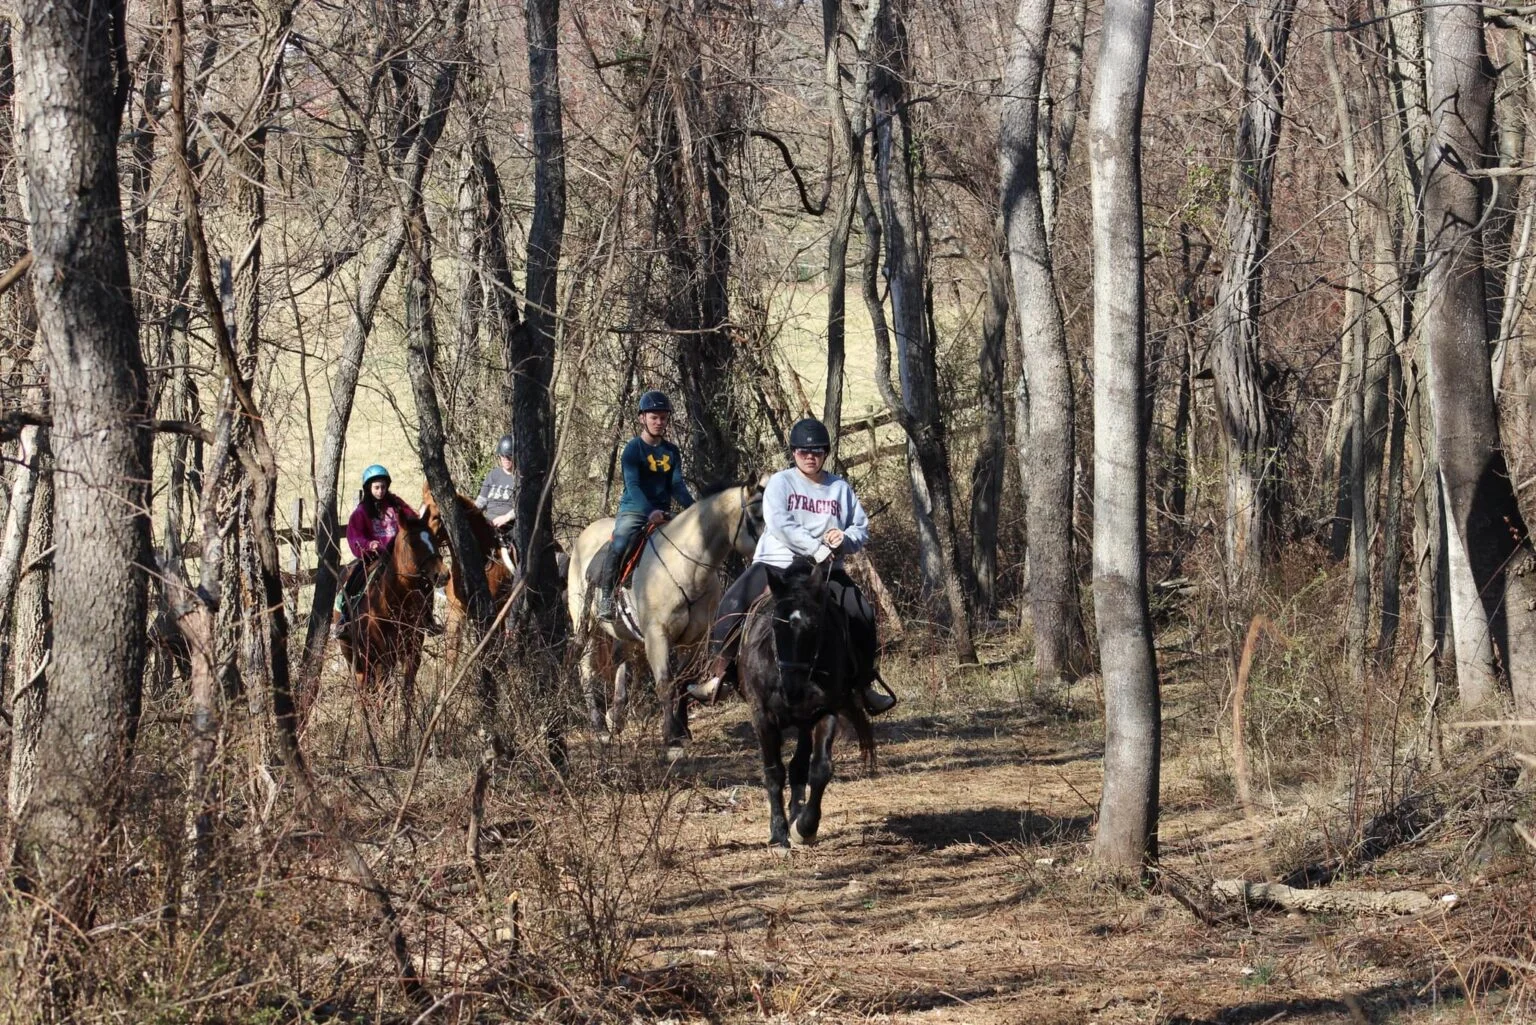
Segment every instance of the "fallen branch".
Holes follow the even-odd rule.
[[[1272,905],[1285,909],[1312,913],[1375,914],[1414,914],[1426,912],[1439,906],[1439,902],[1421,891],[1351,891],[1299,889],[1277,883],[1253,883],[1238,879],[1213,881],[1211,893],[1219,899],[1251,905]]]

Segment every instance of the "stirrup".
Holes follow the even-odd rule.
[[[606,623],[613,623],[615,616],[615,600],[612,594],[599,596],[596,606],[596,618],[600,621]]]

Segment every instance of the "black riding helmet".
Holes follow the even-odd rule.
[[[817,449],[830,450],[831,439],[827,427],[819,420],[812,418],[805,418],[798,421],[792,426],[788,438],[788,444],[791,449]]]
[[[515,458],[515,440],[511,434],[504,434],[499,440],[496,447],[496,455],[509,458]]]
[[[644,393],[639,400],[639,413],[673,413],[673,407],[669,398],[666,394],[658,390],[651,390]]]

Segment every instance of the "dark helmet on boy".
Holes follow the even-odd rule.
[[[673,413],[673,407],[669,397],[664,393],[658,390],[651,390],[644,393],[639,400],[639,413]]]
[[[511,458],[515,458],[515,440],[511,434],[504,434],[499,440],[496,447],[496,454],[501,457]]]

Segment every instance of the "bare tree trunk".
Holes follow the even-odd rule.
[[[974,579],[976,611],[984,620],[992,617],[996,607],[998,529],[1006,458],[1006,413],[1004,395],[1006,338],[1009,310],[1009,289],[1006,244],[999,222],[988,264],[988,291],[982,326],[982,340],[978,360],[978,389],[982,413],[981,435],[972,472],[970,518],[972,575]]]
[[[1264,393],[1260,360],[1260,326],[1264,265],[1268,253],[1273,181],[1285,97],[1284,72],[1296,0],[1267,0],[1263,7],[1252,7],[1245,48],[1244,106],[1239,118],[1225,229],[1230,250],[1217,289],[1212,355],[1214,392],[1225,451],[1227,498],[1226,546],[1227,565],[1236,580],[1252,585],[1259,577],[1275,519],[1277,457],[1268,396]]]
[[[1001,201],[1018,312],[1022,359],[1020,386],[1028,390],[1027,449],[1019,452],[1029,534],[1029,599],[1034,628],[1036,681],[1047,688],[1072,682],[1087,666],[1087,645],[1082,623],[1072,531],[1075,447],[1075,399],[1065,330],[1056,292],[1051,252],[1047,241],[1038,170],[1039,141],[1038,103],[1051,26],[1053,0],[1019,0],[1005,79],[1000,142]]]
[[[842,145],[845,167],[837,189],[828,244],[827,279],[827,379],[822,418],[831,434],[832,446],[828,462],[836,467],[844,389],[847,253],[864,171],[863,139],[866,122],[867,65],[860,61],[853,95],[855,115],[850,114],[841,83],[843,67],[840,57],[841,29],[840,0],[822,0],[824,67],[824,86],[827,105]]]
[[[1325,66],[1334,91],[1340,143],[1340,167],[1348,232],[1349,265],[1341,337],[1348,342],[1342,347],[1350,354],[1350,469],[1348,477],[1350,516],[1352,599],[1347,620],[1347,647],[1351,681],[1357,692],[1363,693],[1367,660],[1366,654],[1370,598],[1370,532],[1367,523],[1366,452],[1367,326],[1364,244],[1364,231],[1358,193],[1360,186],[1354,141],[1358,120],[1338,66],[1335,34],[1325,37]]]
[[[1380,628],[1376,644],[1376,660],[1384,664],[1390,661],[1395,648],[1401,616],[1401,574],[1403,558],[1402,543],[1402,516],[1405,460],[1406,414],[1401,360],[1393,347],[1388,356],[1390,423],[1385,515],[1383,525],[1382,585]]]
[[[526,588],[515,633],[526,656],[535,653],[548,667],[560,664],[567,618],[556,565],[552,521],[552,490],[556,440],[554,399],[551,393],[556,351],[559,265],[565,225],[566,179],[559,62],[560,0],[525,0],[534,156],[534,213],[528,239],[524,330],[514,337],[512,427],[517,444],[518,482],[516,542]],[[553,712],[558,702],[553,697],[540,703]],[[553,721],[549,725],[551,738],[564,731]]]
[[[1423,203],[1427,246],[1425,337],[1430,355],[1429,377],[1435,417],[1436,447],[1446,506],[1454,593],[1461,557],[1470,573],[1468,596],[1479,596],[1495,649],[1509,675],[1519,715],[1536,711],[1536,559],[1503,454],[1489,362],[1489,336],[1481,229],[1484,201],[1474,173],[1488,164],[1493,76],[1485,49],[1480,8],[1429,6],[1424,13],[1431,129]],[[1458,679],[1463,704],[1470,709],[1495,698],[1486,678]],[[1464,622],[1457,618],[1458,650]]]
[[[27,0],[16,7],[19,124],[34,266],[31,278],[48,361],[52,401],[57,553],[51,583],[56,651],[37,748],[36,782],[16,834],[15,864],[26,879],[71,921],[84,922],[92,899],[89,867],[113,824],[129,773],[143,676],[150,534],[147,516],[151,437],[140,422],[149,415],[147,379],[130,288],[118,177],[117,147],[124,97],[123,6],[90,0]]]
[[[11,482],[3,536],[0,540],[0,638],[7,636],[9,630],[11,601],[21,569],[32,517],[37,479],[37,459],[39,451],[41,427],[27,427],[22,430],[15,474]],[[0,663],[0,680],[7,668]]]
[[[1156,856],[1160,751],[1160,696],[1147,601],[1145,571],[1146,452],[1142,410],[1145,316],[1140,142],[1142,107],[1153,16],[1152,0],[1107,0],[1089,129],[1094,245],[1094,515],[1093,588],[1105,698],[1104,784],[1093,857],[1112,872],[1135,872]]]
[[[909,461],[917,464],[912,475],[913,506],[921,538],[927,528],[937,542],[923,555],[925,586],[946,596],[948,613],[961,662],[976,662],[964,581],[965,566],[958,541],[947,450],[937,387],[934,344],[927,307],[927,272],[921,213],[913,175],[917,145],[911,130],[906,95],[909,55],[905,18],[905,0],[885,0],[876,18],[875,45],[870,57],[877,176],[886,242],[886,270],[900,381],[900,395],[892,391],[889,373],[877,368],[877,384],[908,435]],[[930,502],[932,517],[924,516]]]
[[[12,593],[10,663],[13,675],[7,694],[12,721],[7,793],[8,818],[12,823],[20,819],[35,779],[36,757],[48,685],[49,662],[52,657],[52,611],[49,596],[52,556],[47,554],[53,543],[53,488],[46,432],[34,427],[30,440],[25,443],[35,484],[32,489],[30,521],[24,547],[28,562]]]

